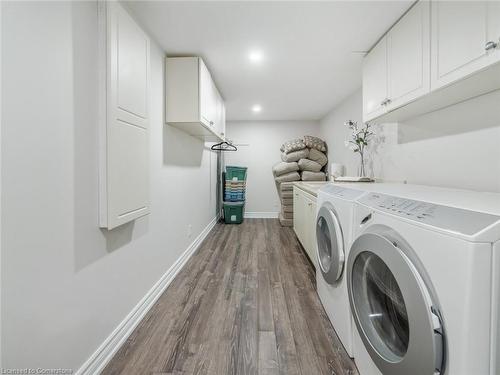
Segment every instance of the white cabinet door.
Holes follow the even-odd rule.
[[[293,215],[294,230],[299,240],[310,259],[316,267],[316,198],[298,188],[294,187],[294,217]]]
[[[301,217],[300,212],[300,194],[298,189],[294,187],[293,192],[293,208],[294,212],[293,219],[293,227],[296,235],[300,240],[300,227],[301,229],[300,220]]]
[[[210,126],[214,125],[215,108],[214,91],[214,85],[209,71],[202,59],[199,59],[199,81],[200,119],[205,125]]]
[[[307,206],[307,224],[306,222],[307,230],[307,246],[305,246],[307,252],[310,259],[315,266],[317,266],[316,245],[317,247],[316,234],[316,201],[314,197],[310,196],[306,198]]]
[[[304,236],[304,240],[302,244],[309,258],[311,258],[311,235],[312,237],[311,230],[311,210],[312,202],[309,196],[304,193],[304,221],[303,226]]]
[[[225,137],[226,131],[226,112],[225,103],[223,99],[221,102],[221,132],[220,132],[223,137]]]
[[[500,62],[500,1],[496,0],[497,1],[487,1],[487,16],[488,34],[486,43],[485,48],[487,50],[489,63],[494,64]]]
[[[317,243],[316,230],[317,208],[317,203],[315,198],[311,207],[311,229],[312,233],[311,246],[311,250],[312,254],[311,259],[316,268],[317,266],[317,260],[318,262],[317,255]]]
[[[497,48],[487,50],[487,42],[499,43],[498,29],[500,31],[498,6],[495,2],[475,1],[433,1],[432,6],[432,43],[431,88],[436,89],[472,74],[500,60],[500,55]]]
[[[215,93],[216,105],[215,104],[216,109],[215,126],[215,130],[217,134],[221,134],[222,130],[223,113],[223,101],[221,96],[214,84],[215,89]]]
[[[211,93],[209,101],[211,109],[211,112],[210,125],[213,130],[216,131],[217,127],[219,111],[218,110],[218,103],[219,99],[218,98],[219,96],[217,88],[214,81],[213,80],[211,76]]]
[[[100,7],[100,17],[104,18],[105,30],[101,30],[105,40],[103,44],[106,76],[107,76],[105,109],[106,114],[101,135],[100,194],[100,226],[111,229],[149,213],[150,209],[149,198],[149,79],[150,76],[149,55],[150,42],[148,37],[119,3],[109,2]]]
[[[363,68],[363,120],[368,121],[381,115],[386,112],[385,102],[388,100],[388,87],[387,83],[388,79],[387,62],[387,38],[383,37],[364,59]]]
[[[305,201],[304,196],[301,190],[295,187],[294,188],[294,208],[293,206],[294,212],[293,218],[294,224],[294,230],[298,238],[302,244],[304,244],[305,234],[304,227],[306,211],[305,206]]]
[[[293,228],[296,235],[299,236],[298,231],[299,233],[299,221],[298,210],[299,194],[296,188],[294,186],[293,191],[293,209],[294,213],[293,218]]]
[[[497,44],[495,49],[490,51],[489,53],[497,53],[497,58],[495,59],[500,59],[499,54],[500,56],[500,1],[489,1],[487,4],[487,14],[488,34],[487,43],[492,42]]]
[[[387,36],[388,66],[388,95],[389,101],[386,109],[390,110],[399,107],[423,95],[427,94],[430,90],[430,4],[426,1],[421,1],[414,6],[391,30]]]

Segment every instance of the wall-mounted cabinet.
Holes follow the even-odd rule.
[[[364,59],[363,70],[363,108],[364,120],[368,121],[381,116],[394,108],[404,105],[418,97],[429,92],[429,73],[430,69],[429,52],[430,46],[429,33],[430,11],[428,2],[420,2],[415,5],[377,44]]]
[[[432,5],[432,75],[431,84],[433,89],[437,89],[470,75],[490,65],[500,61],[500,52],[499,48],[500,40],[500,2],[494,1],[479,1],[475,2],[467,1],[462,2],[458,1],[434,1]]]
[[[376,118],[386,112],[385,104],[388,97],[388,77],[387,54],[387,38],[385,35],[365,58],[363,66],[363,112],[366,119]]]
[[[225,107],[224,102],[207,67],[200,57],[172,57],[166,59],[166,111],[167,123],[192,135],[208,141],[218,141],[224,139],[225,129]]]
[[[368,54],[365,58],[363,68],[363,121],[377,120],[381,122],[398,121],[433,111],[500,88],[500,7],[500,3],[483,1],[472,2],[420,1],[413,6],[388,32]]]
[[[149,38],[121,5],[116,2],[99,2],[100,35],[100,52],[102,64],[100,82],[102,82],[100,142],[100,176],[99,180],[100,196],[100,227],[111,229],[150,213],[149,194],[149,144],[150,44]]]
[[[387,48],[388,56],[387,60],[388,68],[388,100],[386,107],[388,111],[406,104],[415,99],[430,92],[430,84],[429,80],[430,68],[429,60],[430,58],[430,6],[429,2],[425,1],[416,4],[390,31],[387,35]]]

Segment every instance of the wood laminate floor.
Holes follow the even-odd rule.
[[[314,270],[297,240],[292,229],[281,227],[277,219],[246,219],[242,225],[228,225],[218,224],[107,366],[102,374],[174,374],[178,375],[193,374],[223,375],[227,374],[292,375],[355,375],[357,371],[353,363],[348,357],[329,321],[316,293]]]

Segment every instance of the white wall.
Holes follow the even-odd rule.
[[[225,152],[226,165],[233,165],[248,166],[248,171],[246,213],[256,213],[257,215],[278,213],[280,209],[280,204],[272,172],[272,166],[281,161],[280,154],[280,147],[285,141],[307,135],[319,135],[319,123],[315,121],[243,121],[239,122],[227,122],[226,136],[231,139],[237,144],[241,144],[236,152]]]
[[[405,181],[412,183],[486,191],[500,192],[500,112],[497,107],[500,102],[500,90],[438,111],[424,115],[396,124],[383,124],[376,127],[377,137],[370,153],[369,169],[374,177],[389,181]],[[321,134],[329,144],[330,162],[335,161],[346,165],[348,175],[356,175],[359,156],[346,148],[343,143],[350,133],[344,123],[348,119],[362,121],[362,94],[359,90],[330,112],[321,122]]]
[[[2,333],[3,367],[79,368],[187,248],[194,239],[215,218],[215,155],[207,150],[202,142],[164,124],[164,52],[152,44],[151,54],[152,90],[150,135],[151,215],[109,232],[98,228],[97,13],[96,2],[79,2],[25,3],[3,3],[3,97],[1,161],[2,165]]]
[[[2,72],[3,72],[2,65],[2,54],[3,50],[2,45],[3,15],[3,4],[4,3],[0,2],[0,213],[2,212],[1,199],[2,201],[2,186],[1,182],[2,178],[1,174],[1,156],[2,152],[1,150],[1,146],[2,112],[2,103],[3,105],[2,96],[3,89]],[[0,215],[0,368],[4,367],[3,366],[2,357],[2,337],[3,333],[2,328],[2,307],[1,303],[2,299],[2,292],[1,283],[2,277],[1,273],[2,263],[2,256],[1,245],[2,247],[1,213]]]

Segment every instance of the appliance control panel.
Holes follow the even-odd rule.
[[[370,193],[362,197],[357,202],[372,208],[411,220],[423,223],[445,230],[468,235],[473,235],[495,223],[500,221],[500,216],[430,203],[376,193]]]
[[[348,200],[352,200],[356,199],[366,192],[364,192],[359,190],[341,187],[339,186],[329,184],[324,186],[321,190],[322,191],[328,194]]]

